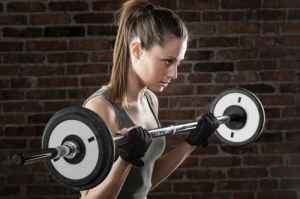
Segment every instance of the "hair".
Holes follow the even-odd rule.
[[[127,91],[127,76],[130,59],[129,44],[133,38],[138,37],[141,42],[141,47],[148,50],[155,45],[163,46],[170,36],[174,36],[181,39],[188,39],[188,32],[184,23],[175,12],[169,9],[156,6],[146,0],[129,0],[122,5],[117,21],[118,29],[113,52],[113,64],[111,76],[109,84],[112,90],[112,99],[117,102],[123,103],[125,99],[125,103],[126,105]]]

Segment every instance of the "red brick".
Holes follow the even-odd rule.
[[[204,11],[203,14],[203,21],[210,21],[208,22],[215,21],[240,21],[246,17],[246,13],[242,11]]]
[[[29,22],[27,22],[27,17],[24,15],[9,15],[5,16],[0,16],[0,25],[25,25]]]
[[[179,192],[189,192],[193,193],[202,192],[211,192],[214,188],[214,183],[210,182],[181,182],[177,183],[174,183],[173,186],[174,191]]]
[[[88,55],[86,53],[74,52],[66,52],[62,53],[56,53],[48,54],[47,56],[49,64],[50,63],[70,63],[83,62],[83,63],[87,62],[88,59]]]
[[[230,88],[231,88],[231,86],[227,86],[225,85],[221,86],[217,85],[213,86],[214,85],[199,85],[198,87],[197,85],[196,91],[197,89],[197,94],[202,95],[215,95],[219,94],[224,91]]]
[[[190,120],[195,118],[195,111],[193,110],[183,110],[179,111],[171,110],[163,110],[159,111],[160,120],[167,120],[165,119],[172,120]]]
[[[44,78],[39,78],[37,81],[37,87],[40,88],[57,88],[74,87],[78,87],[79,83],[79,81],[77,77],[46,77]]]
[[[87,11],[89,7],[88,4],[88,2],[82,1],[58,1],[56,2],[50,2],[48,6],[51,11]]]
[[[39,14],[31,15],[29,18],[30,24],[35,25],[43,25],[66,24],[70,24],[71,22],[71,16],[67,14],[51,14],[45,13],[47,14]]]
[[[0,52],[15,51],[21,51],[23,50],[23,46],[24,46],[22,42],[5,41],[4,41],[0,42]]]
[[[263,3],[263,7],[266,8],[300,8],[300,2],[291,0],[264,0]]]
[[[237,61],[236,66],[237,71],[253,71],[251,70],[258,71],[262,71],[272,69],[276,69],[277,67],[276,62],[272,60],[268,60],[258,59],[260,60],[251,61],[253,60]]]
[[[267,129],[278,130],[287,130],[300,129],[300,119],[296,119],[296,118],[294,119],[281,119],[280,121],[276,120],[269,120],[269,122],[266,127]]]
[[[87,39],[83,40],[73,40],[69,41],[69,49],[72,50],[108,50],[113,48],[112,42],[108,40],[102,39]]]
[[[95,88],[95,87],[90,88],[86,87],[88,88],[68,89],[67,91],[67,95],[69,99],[83,99],[81,100],[85,99],[98,89],[100,87]]]
[[[27,92],[26,93],[26,98],[29,99],[49,100],[52,99],[65,99],[66,97],[66,92],[65,90],[51,89],[40,90],[42,89],[38,90],[30,90]]]
[[[236,83],[240,83],[244,84],[249,82],[254,83],[258,82],[260,79],[258,73],[254,71],[240,71],[242,72],[237,72],[232,75],[232,82]],[[271,86],[267,86],[264,84],[257,84],[257,86],[253,85],[253,89],[254,88],[262,90],[267,87],[269,88]],[[251,84],[249,84],[248,87],[251,87]],[[261,88],[258,87],[262,86],[261,87]],[[265,89],[268,90],[270,89]]]
[[[234,71],[234,67],[233,63],[228,62],[200,62],[195,64],[193,69],[197,72],[232,72]]]
[[[249,180],[245,181],[235,180],[228,180],[226,181],[218,181],[216,184],[216,190],[219,191],[228,191],[232,190],[243,191],[253,191],[257,190],[258,184],[256,181]]]
[[[42,28],[34,28],[30,27],[20,28],[16,28],[6,27],[8,28],[3,28],[3,37],[22,38],[35,38],[42,37],[43,33],[43,32]]]
[[[283,189],[299,189],[300,187],[300,179],[282,179],[280,182],[280,187]]]
[[[264,180],[260,180],[260,188],[264,190],[269,190],[278,189],[279,185],[278,180],[274,179],[262,179]]]
[[[281,27],[283,33],[289,33],[287,34],[297,33],[295,34],[299,33],[300,29],[300,25],[299,23],[295,23],[289,22],[291,23],[284,23]]]
[[[300,144],[294,143],[284,143],[286,144],[281,143],[279,144],[266,144],[262,145],[262,153],[269,154],[278,154],[287,153],[285,154],[292,153],[299,153],[300,150],[299,145]]]
[[[222,8],[229,9],[250,9],[261,8],[261,0],[246,1],[240,0],[222,0],[221,3]]]
[[[266,168],[232,168],[227,171],[228,175],[228,177],[233,178],[261,178],[266,177],[268,176],[268,172]]]
[[[297,155],[291,155],[287,158],[290,158],[288,160],[288,164],[291,165],[300,165],[300,156],[296,154]]]
[[[85,28],[81,26],[58,26],[60,27],[54,26],[50,26],[52,27],[46,27],[44,31],[44,35],[47,37],[81,37],[85,35]]]
[[[259,98],[265,106],[270,106],[281,105],[285,105],[289,104],[290,105],[294,104],[295,101],[293,96],[287,95],[260,95]]]
[[[192,85],[180,85],[170,84],[162,94],[164,96],[173,96],[180,95],[178,96],[183,95],[190,95],[194,94],[194,90]]]
[[[279,34],[280,30],[280,24],[278,23],[264,23],[262,22],[261,26],[261,30],[263,34]]]
[[[43,124],[47,123],[52,116],[52,114],[50,113],[42,113],[38,114],[30,114],[28,117],[28,123],[31,124]],[[38,144],[40,147],[40,142]]]
[[[187,77],[189,82],[193,84],[198,83],[211,83],[212,81],[212,76],[211,74],[197,73],[193,73],[191,74]]]
[[[0,139],[0,149],[24,149],[26,146],[26,140],[24,139]]]
[[[224,179],[226,175],[224,171],[219,169],[190,169],[186,170],[186,175],[187,179],[192,180],[212,179]]]
[[[183,20],[187,23],[192,22],[199,22],[201,19],[201,13],[193,11],[180,11],[176,13],[180,16],[180,18]]]
[[[90,36],[115,36],[117,32],[117,27],[112,25],[92,25],[88,26],[87,34]]]
[[[122,2],[121,0],[112,1],[106,0],[100,0],[102,1],[97,1],[93,2],[92,6],[93,10],[98,11],[114,11],[119,9]]]
[[[54,51],[67,50],[67,42],[65,41],[61,41],[50,40],[46,41],[30,41],[26,42],[26,50],[29,51]]]
[[[235,60],[250,59],[254,59],[258,57],[258,52],[257,50],[249,49],[233,50],[230,49],[226,50],[219,50],[216,55],[216,59],[221,61],[226,60]]]
[[[259,33],[260,25],[256,23],[251,23],[233,22],[230,22],[226,23],[220,23],[217,27],[217,33],[224,35],[229,34],[254,34]]]
[[[262,191],[257,193],[257,199],[265,199],[267,198],[272,199],[270,198],[275,199],[283,199],[281,198],[290,199],[297,199],[297,192],[295,191],[282,190],[281,192],[281,190],[277,191],[278,190],[274,190],[270,191]]]
[[[21,72],[23,76],[32,76],[36,77],[43,76],[49,76],[49,74],[54,75],[63,75],[64,73],[64,66],[58,65],[60,66],[46,65],[36,65],[32,66],[25,66],[21,68],[20,69]]]
[[[200,50],[189,50],[186,52],[185,59],[190,61],[193,60],[198,60],[196,61],[203,60],[210,60],[214,58],[214,53],[213,51],[203,50],[204,51]]]
[[[200,10],[213,9],[217,9],[219,5],[218,1],[216,0],[192,0],[188,1],[180,0],[179,3],[179,8],[184,9],[190,9],[194,10],[195,8],[199,8]]]
[[[263,132],[260,136],[258,140],[256,141],[259,143],[277,143],[282,141],[283,140],[282,136],[283,137],[282,133],[269,133]]]
[[[35,53],[15,53],[13,54],[7,54],[3,55],[3,63],[10,64],[20,63],[24,64],[35,63],[33,64],[43,63],[45,59],[44,55]]]
[[[255,198],[255,194],[252,192],[234,192],[233,194],[233,198],[238,199],[253,199]]]
[[[211,100],[212,99],[208,97],[192,96],[179,96],[175,97],[170,97],[169,100],[169,107],[173,109],[182,108],[187,108],[200,107],[204,107],[208,105]],[[159,100],[160,104],[160,108],[161,107],[161,103]]]
[[[197,22],[192,22],[194,23],[188,23],[186,24],[190,34],[193,36],[200,35],[211,35],[216,33],[216,29],[215,25],[211,24],[205,24]]]
[[[22,2],[18,1],[16,2],[8,2],[7,7],[7,11],[10,12],[26,12],[30,13],[37,12],[42,12],[46,10],[46,5],[44,3],[36,1],[37,2]]]
[[[288,10],[288,12],[287,19],[290,20],[299,20],[300,16],[300,10]]]
[[[66,74],[71,75],[89,74],[108,74],[109,70],[109,66],[104,64],[84,64],[80,65],[68,65],[66,69]]]
[[[91,57],[91,61],[96,62],[112,62],[113,56],[112,54],[114,53],[110,51],[104,51],[100,52],[92,53]]]
[[[12,127],[14,126],[8,127],[6,127],[4,131],[4,135],[7,137],[16,137],[31,136],[35,136],[39,137],[41,136],[43,132],[44,126],[29,126],[25,125],[27,126],[20,126]]]
[[[3,185],[5,186],[1,186],[0,191],[0,195],[5,196],[12,196],[16,197],[15,196],[21,193],[21,187],[16,185]]]
[[[206,167],[225,167],[240,166],[241,164],[241,159],[237,157],[211,157],[207,158],[203,158],[201,161],[201,166]]]
[[[106,75],[97,75],[99,76],[94,76],[84,77],[80,78],[80,86],[86,87],[87,86],[100,86],[108,83],[110,78],[110,76]]]
[[[24,91],[12,90],[0,90],[0,99],[1,101],[16,100],[20,100],[24,99]]]
[[[24,113],[33,112],[38,112],[42,111],[42,105],[37,102],[27,101],[24,101],[20,102],[7,102],[3,104],[3,112],[26,112]]]
[[[292,142],[299,142],[300,141],[300,137],[299,133],[300,131],[297,131],[293,132],[287,132],[286,135],[286,140]]]
[[[34,80],[29,78],[15,78],[11,79],[11,87],[14,88],[30,88],[34,86]]]
[[[262,81],[294,81],[296,79],[296,75],[294,71],[264,71],[259,73]]]
[[[227,145],[222,145],[220,146],[220,150],[223,154],[224,153],[232,155],[239,155],[252,154],[256,154],[258,153],[258,149],[256,145],[252,144],[251,145],[239,146],[239,147]]]
[[[114,18],[113,14],[109,13],[88,13],[86,14],[78,14],[74,16],[74,21],[79,24],[92,24],[109,23],[114,23]]]
[[[0,77],[11,76],[17,75],[20,67],[16,65],[1,65],[0,70]]]

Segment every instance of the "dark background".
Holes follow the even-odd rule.
[[[186,60],[179,69],[178,80],[159,96],[160,104],[160,118],[164,124],[190,121],[206,111],[208,105],[217,94],[229,88],[243,87],[255,92],[264,104],[267,120],[265,131],[257,142],[241,147],[231,147],[220,143],[213,137],[208,147],[196,150],[183,165],[158,188],[151,195],[150,199],[194,199],[198,198],[215,199],[293,199],[300,198],[300,113],[300,0],[166,0],[155,2],[176,11],[185,21],[191,34]],[[10,156],[16,152],[33,152],[40,148],[41,137],[44,126],[53,113],[69,105],[81,104],[83,100],[107,81],[111,70],[112,51],[116,28],[114,24],[114,13],[121,5],[120,1],[97,0],[75,1],[63,1],[45,0],[25,1],[1,0],[0,6],[0,199],[69,199],[78,198],[78,193],[57,183],[49,174],[44,164],[40,163],[22,168],[10,165]],[[178,142],[179,138],[168,139],[170,149]]]

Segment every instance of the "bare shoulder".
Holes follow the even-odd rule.
[[[158,115],[158,111],[159,105],[158,99],[155,93],[149,89],[146,90],[146,91],[150,96],[153,103],[153,107],[155,111],[156,115]]]
[[[97,113],[105,122],[108,127],[111,131],[112,132],[117,132],[118,130],[118,126],[116,122],[116,115],[114,110],[110,102],[109,102],[104,98],[100,96],[98,96],[90,100],[85,104],[84,103],[84,107],[89,109]]]

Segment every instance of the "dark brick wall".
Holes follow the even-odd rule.
[[[154,1],[175,10],[186,22],[192,35],[185,61],[180,68],[179,79],[160,96],[160,117],[164,124],[189,121],[205,111],[208,105],[217,94],[228,88],[241,87],[249,89],[257,94],[264,104],[267,118],[266,128],[261,138],[255,143],[240,148],[222,145],[213,137],[208,148],[196,150],[173,175],[151,194],[151,199],[173,198],[188,199],[204,198],[211,199],[271,199],[278,198],[293,199],[300,198],[300,36],[300,0],[175,0]],[[43,0],[0,0],[0,185],[0,199],[71,199],[79,197],[77,193],[58,184],[49,174],[45,166],[41,163],[21,168],[9,164],[9,157],[16,152],[34,152],[40,148],[41,135],[45,124],[54,112],[69,105],[80,104],[84,99],[108,80],[111,68],[112,50],[116,28],[113,24],[113,12],[120,7],[120,1],[72,0],[65,1]],[[178,142],[179,138],[168,139],[170,149]]]

